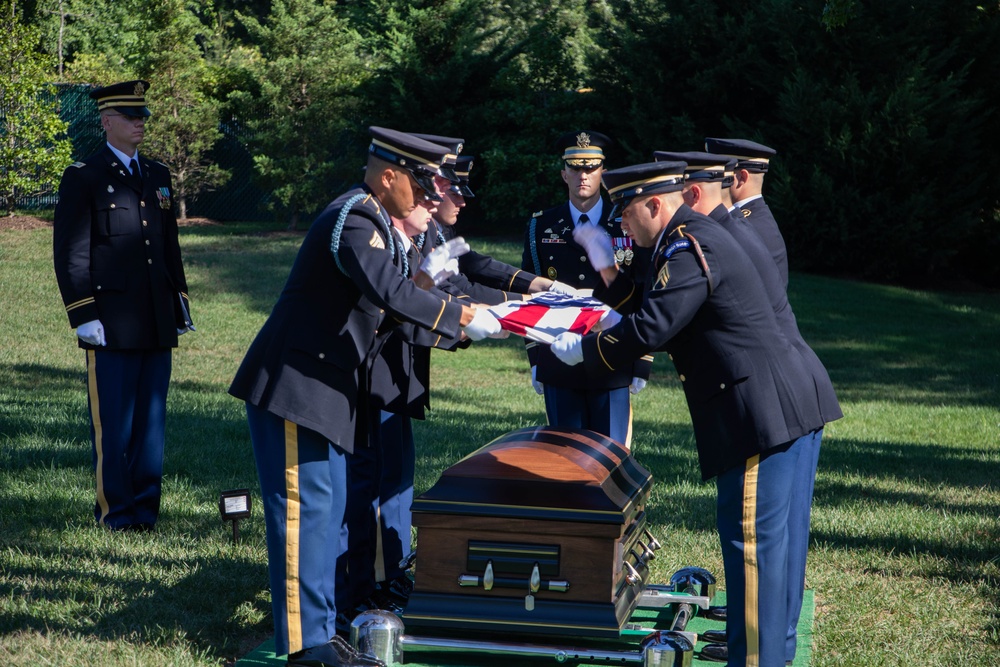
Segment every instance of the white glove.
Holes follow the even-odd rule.
[[[106,346],[105,330],[100,320],[93,320],[80,325],[76,330],[76,335],[83,341],[92,345],[101,346]]]
[[[633,377],[632,381],[629,387],[630,394],[635,395],[641,392],[647,384],[647,380],[637,377]]]
[[[437,247],[421,261],[419,269],[430,277],[436,285],[459,272],[457,258],[470,251],[470,247],[463,237],[456,237]]]
[[[548,289],[551,292],[572,296],[577,296],[577,290],[568,284],[558,281],[554,281]]]
[[[474,318],[463,329],[464,333],[473,341],[478,341],[488,337],[494,337],[502,331],[499,321],[485,308],[476,308]]]
[[[562,362],[570,366],[576,365],[583,362],[582,338],[579,333],[565,332],[559,335],[551,345],[551,349],[554,355]]]
[[[573,239],[585,249],[589,260],[594,269],[598,271],[615,266],[616,262],[610,236],[603,230],[593,225],[580,225],[573,230]]]
[[[537,381],[536,377],[537,367],[532,365],[531,370],[531,382],[536,394],[541,395],[544,393],[544,385],[540,382]]]

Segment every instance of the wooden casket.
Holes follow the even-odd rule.
[[[597,637],[617,637],[634,610],[648,578],[647,560],[658,545],[646,529],[644,508],[653,482],[650,474],[617,442],[592,431],[549,427],[519,429],[496,439],[445,470],[436,484],[412,503],[413,524],[417,527],[417,557],[414,590],[404,611],[405,627],[471,630],[495,633]]]

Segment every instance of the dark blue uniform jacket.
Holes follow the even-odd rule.
[[[269,317],[249,349],[228,392],[280,417],[315,430],[348,452],[354,451],[358,413],[367,414],[375,406],[369,405],[371,363],[377,353],[379,327],[392,328],[405,321],[449,337],[458,336],[462,305],[420,288],[403,272],[397,238],[390,230],[389,218],[378,200],[361,187],[347,192],[329,205],[314,222],[304,240],[284,288]],[[367,195],[344,216],[340,215],[345,203],[358,194]],[[333,234],[341,217],[344,223],[338,236]],[[332,248],[337,246],[338,267]]]
[[[189,325],[186,282],[181,259],[176,218],[173,211],[171,178],[167,167],[140,155],[139,162],[144,178],[140,181],[132,177],[113,152],[106,145],[103,150],[67,168],[62,176],[53,227],[53,254],[56,277],[71,326],[75,327],[98,318],[104,325],[108,349],[152,349],[177,347],[177,330]],[[94,349],[92,345],[80,341],[80,347]]]
[[[823,424],[816,405],[813,381],[802,359],[779,329],[773,309],[755,266],[730,234],[715,222],[683,205],[676,213],[654,249],[648,286],[645,290],[621,273],[609,287],[599,286],[594,295],[628,316],[611,329],[583,338],[584,364],[588,371],[597,374],[632,364],[637,357],[659,349],[668,352],[684,389],[696,439],[703,478],[708,479],[745,462],[749,458],[809,433]]]

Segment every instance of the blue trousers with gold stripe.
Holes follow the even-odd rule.
[[[338,608],[351,609],[373,593],[376,582],[391,580],[404,574],[398,563],[411,551],[411,512],[415,466],[415,448],[410,417],[382,411],[378,435],[372,435],[371,447],[361,448],[351,455],[348,470],[349,489],[348,508],[342,533],[341,555],[338,561]]]
[[[727,638],[730,667],[782,667],[785,663],[785,644],[787,631],[789,532],[788,523],[793,495],[795,471],[801,454],[814,436],[810,434],[747,460],[744,466],[727,471],[717,477],[717,525],[721,543],[726,581],[727,603]]]
[[[340,548],[340,534],[347,498],[347,454],[318,433],[248,404],[247,413],[265,515],[269,578],[272,600],[276,653],[281,655],[325,644],[335,634],[336,594],[335,562]]]
[[[797,626],[801,612],[805,585],[806,565],[810,532],[810,519],[814,487],[823,429],[819,429],[810,434],[810,438],[803,442],[793,477],[792,497],[789,512],[788,599],[788,623],[786,632],[785,655],[786,662],[795,659],[797,641]]]
[[[628,387],[596,390],[575,389],[544,384],[544,397],[548,424],[552,426],[587,429],[606,435],[626,447],[630,447],[632,426],[632,414]]]
[[[88,404],[91,421],[91,437],[97,492],[94,514],[97,522],[115,529],[135,524],[155,525],[160,507],[165,431],[166,400],[171,370],[171,349],[152,350],[87,350]]]
[[[375,568],[375,581],[390,581],[402,575],[403,571],[399,566],[400,561],[411,553],[411,538],[413,489],[415,470],[415,445],[411,420],[408,416],[382,412],[381,441],[383,453],[383,464],[379,495],[378,520],[379,528],[378,533],[379,545]]]

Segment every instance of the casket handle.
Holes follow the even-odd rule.
[[[494,583],[494,576],[492,564],[492,559],[487,564],[483,577],[483,586],[484,590],[488,591],[493,589]]]
[[[625,579],[627,584],[631,587],[636,585],[641,581],[641,577],[636,569],[627,561],[623,560],[623,566],[626,571]]]
[[[645,536],[649,539],[649,543],[646,546],[647,550],[651,551],[655,551],[661,549],[661,544],[652,534],[647,528],[643,530]]]
[[[522,589],[527,586],[530,594],[542,590],[546,591],[565,592],[569,591],[570,583],[566,580],[543,580],[538,576],[536,580],[510,577],[495,577],[492,567],[492,561],[488,561],[486,570],[483,575],[469,574],[461,574],[458,578],[458,586],[463,587],[477,587],[481,585],[487,591],[497,588],[518,588]],[[535,569],[533,576],[539,572]]]

